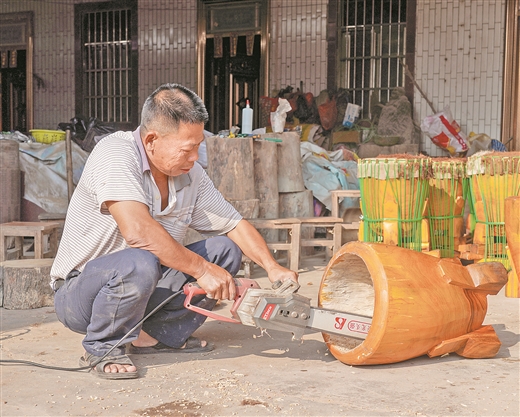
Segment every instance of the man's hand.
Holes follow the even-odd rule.
[[[268,276],[269,280],[273,283],[277,281],[281,281],[282,282],[287,280],[291,280],[297,282],[298,282],[298,274],[294,271],[288,269],[279,265],[278,265],[268,270]]]
[[[235,283],[232,276],[226,270],[215,264],[208,262],[206,262],[204,266],[204,272],[197,280],[197,282],[202,289],[204,289],[208,297],[214,299],[223,299],[234,300],[236,293]]]

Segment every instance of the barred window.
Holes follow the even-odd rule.
[[[78,5],[76,9],[77,18],[76,22],[82,22],[77,26],[79,30],[80,44],[81,67],[77,67],[76,98],[80,113],[87,117],[95,117],[101,121],[119,123],[122,127],[128,124],[135,125],[136,87],[136,76],[137,70],[132,51],[132,37],[137,30],[133,25],[133,13],[131,1],[117,1],[119,2],[94,3]]]
[[[403,66],[405,57],[406,19],[406,0],[344,0],[341,4],[340,53],[339,86],[351,91],[351,100],[362,107],[362,117],[370,117],[371,96],[384,104],[389,100],[391,90],[399,85],[404,87],[405,77]]]

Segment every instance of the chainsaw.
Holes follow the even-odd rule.
[[[294,340],[301,340],[306,329],[311,329],[327,333],[359,339],[365,339],[371,326],[372,318],[340,311],[311,307],[310,299],[296,293],[301,286],[296,282],[291,280],[282,282],[278,281],[274,283],[272,289],[262,289],[255,280],[244,278],[235,278],[236,294],[233,305],[230,310],[232,317],[223,316],[191,304],[192,298],[197,295],[204,295],[205,291],[197,283],[188,283],[183,288],[186,297],[184,303],[185,308],[217,320],[260,328],[291,332]]]

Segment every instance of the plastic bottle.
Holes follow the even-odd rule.
[[[251,108],[250,107],[249,100],[246,100],[246,106],[242,111],[242,129],[241,133],[246,134],[251,134],[252,132],[253,113],[253,109]]]

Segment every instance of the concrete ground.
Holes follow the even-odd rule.
[[[391,365],[354,367],[342,364],[329,353],[320,333],[310,331],[305,335],[303,343],[291,342],[291,334],[272,331],[267,335],[254,328],[210,320],[195,334],[215,343],[216,350],[203,354],[162,354],[134,356],[134,361],[140,370],[140,379],[112,381],[100,379],[88,373],[51,370],[31,366],[1,365],[1,416],[270,416],[274,415],[303,416],[520,416],[519,299],[506,298],[502,293],[488,297],[489,305],[485,323],[493,325],[502,343],[499,353],[492,359],[465,359],[454,354],[431,359],[426,356]],[[52,307],[31,310],[1,310],[1,329],[0,338],[2,359],[18,359],[65,367],[78,367],[78,358],[82,355],[81,336],[66,329],[57,321]],[[304,259],[304,268],[300,271],[301,294],[312,298],[312,304],[316,305],[319,285],[326,262],[321,255]],[[269,287],[265,272],[257,267],[253,275],[264,289]],[[224,303],[218,311],[224,315],[231,303]]]

